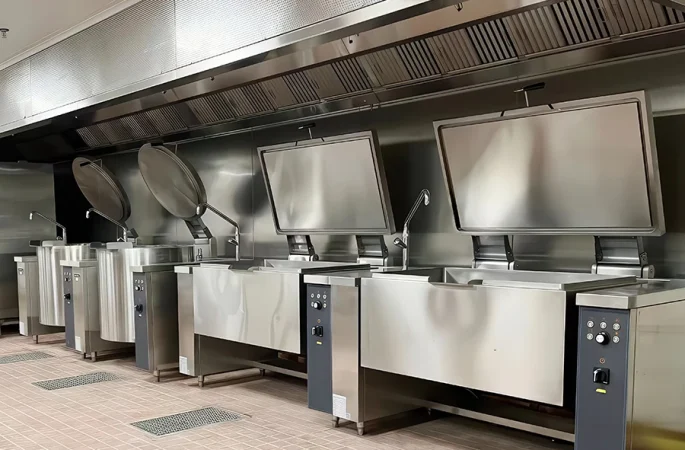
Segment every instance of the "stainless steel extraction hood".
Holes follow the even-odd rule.
[[[671,0],[471,0],[463,2],[444,0],[348,0],[333,8],[304,14],[290,1],[269,2],[270,16],[261,2],[242,2],[238,12],[228,0],[147,0],[22,62],[0,71],[0,97],[7,99],[0,108],[0,137],[11,135],[10,143],[50,138],[74,150],[130,146],[155,139],[178,140],[206,127],[222,123],[221,132],[230,132],[385,104],[414,97],[515,79],[685,46],[685,17],[680,6]],[[142,19],[157,27],[154,33],[137,30]],[[138,51],[135,57],[123,54]],[[252,22],[256,30],[246,30]]]

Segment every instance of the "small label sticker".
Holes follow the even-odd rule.
[[[180,373],[188,375],[188,361],[187,357],[180,356],[179,359],[179,371]]]
[[[347,411],[347,407],[346,402],[347,402],[346,397],[341,395],[333,394],[332,397],[333,408],[332,410],[333,416],[349,420],[351,416]]]
[[[75,336],[74,340],[75,350],[80,352],[82,351],[81,340],[80,336]]]
[[[19,331],[21,335],[26,336],[27,334],[26,335],[25,323],[22,321],[20,321],[19,324]]]

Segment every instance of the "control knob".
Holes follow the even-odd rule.
[[[143,310],[143,305],[141,304],[136,304],[135,307],[135,311],[139,313],[141,313]]]
[[[610,342],[610,338],[608,334],[605,332],[601,332],[596,335],[595,340],[598,344],[602,345],[606,345]]]
[[[311,301],[311,305],[314,309],[318,310],[321,310],[323,306],[321,302],[319,301],[313,301],[312,303]]]
[[[65,293],[63,297],[65,301],[66,300],[70,300],[71,298],[71,294],[69,293]]]

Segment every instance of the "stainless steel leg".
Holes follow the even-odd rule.
[[[38,337],[38,335],[34,335],[33,337],[34,343],[38,344],[39,335]]]
[[[160,372],[159,370],[155,370],[153,371],[153,375],[156,379],[156,382],[160,383]]]
[[[365,431],[364,428],[364,422],[358,422],[357,425],[357,432],[359,436],[363,436]]]
[[[82,359],[85,359],[83,360],[87,359],[87,355],[88,357],[87,353],[82,353]]]
[[[266,372],[266,370],[264,369],[259,369],[260,376],[264,377]]]
[[[199,375],[201,376],[198,376],[198,385],[201,389],[204,386],[205,378],[203,375]]]
[[[333,417],[332,422],[333,428],[337,428],[339,427],[339,423],[340,419],[337,417]]]
[[[97,360],[97,352],[91,352],[91,353],[90,357],[92,362],[96,362]]]

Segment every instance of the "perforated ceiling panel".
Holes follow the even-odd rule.
[[[32,113],[37,114],[139,81],[175,69],[174,22],[174,0],[145,0],[31,57],[31,83]]]
[[[178,65],[183,66],[215,56],[328,19],[341,15],[385,0],[320,0],[316,1],[288,0],[176,0],[176,32]]]
[[[30,104],[30,81],[29,62],[26,60],[20,62],[0,71],[0,100],[0,124],[5,124],[22,119],[28,115]]]

